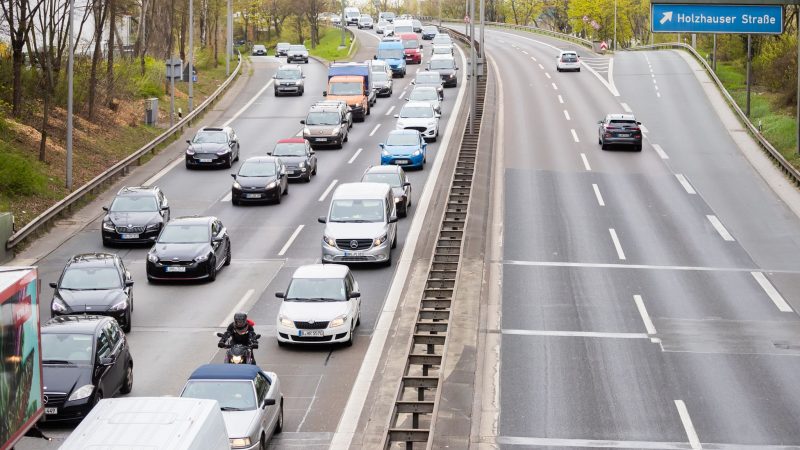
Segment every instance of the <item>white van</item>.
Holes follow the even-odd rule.
[[[344,10],[344,16],[345,22],[343,23],[347,26],[352,25],[358,25],[358,21],[360,16],[360,10],[356,7],[346,7]]]
[[[168,397],[126,397],[101,400],[74,430],[59,449],[64,450],[96,450],[114,448],[161,450],[229,450],[231,447],[222,413],[217,400]]]
[[[399,36],[404,33],[415,33],[414,26],[412,20],[398,20],[400,19],[394,21],[393,26],[394,24],[394,34]]]

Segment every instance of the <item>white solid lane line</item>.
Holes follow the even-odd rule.
[[[620,104],[624,111],[628,113],[632,112],[631,108],[626,104],[628,103],[621,102]]]
[[[597,184],[592,184],[594,192],[596,196],[599,206],[605,206],[604,200]]]
[[[580,141],[577,134],[575,129],[571,129],[571,133],[575,142],[577,143],[580,142]]]
[[[684,175],[680,174],[675,174],[676,178],[688,194],[692,194],[692,195],[696,194],[696,192]]]
[[[297,237],[304,227],[303,223],[302,225],[301,223],[295,230],[289,238],[278,254],[278,256],[283,256],[288,250],[291,245]]]
[[[725,241],[731,242],[736,240],[733,237],[724,226],[718,218],[714,215],[706,215],[707,219],[709,220],[712,225]]]
[[[558,90],[558,88],[556,84],[554,83],[552,83],[552,86],[554,90]]]
[[[561,95],[558,95],[558,97],[559,103],[563,104],[564,102],[564,101]]]
[[[244,295],[241,299],[232,310],[226,317],[219,325],[219,327],[223,328],[228,326],[233,319],[234,313],[241,311],[243,307],[252,296],[255,292],[255,290],[251,288]]]
[[[766,293],[772,301],[781,312],[794,312],[790,306],[762,272],[751,272],[751,274],[757,282]]]
[[[369,136],[373,136],[381,125],[380,123],[376,125],[370,133]]]
[[[649,131],[645,125],[640,125],[640,128],[643,133],[649,133]]]
[[[674,400],[677,409],[682,423],[688,438],[689,443],[692,449],[696,450],[703,449],[685,404],[683,400]]]
[[[324,200],[329,193],[333,190],[334,187],[338,182],[337,178],[336,180],[335,178],[322,194],[319,198],[318,201],[320,202],[324,201]]]
[[[622,248],[615,229],[611,228],[610,227],[609,232],[611,237],[619,259],[622,260],[626,260],[626,257]]]
[[[661,159],[669,159],[669,157],[659,144],[652,144],[652,146],[657,153]]]
[[[232,198],[232,192],[229,192],[219,201],[224,202],[230,202]]]
[[[363,148],[359,148],[355,153],[350,159],[348,162],[348,164],[352,164],[354,160],[358,157],[363,150]]]
[[[567,110],[562,111],[564,112],[565,117],[567,121],[570,121],[571,119],[569,114]]]
[[[233,115],[230,119],[223,123],[223,126],[228,126],[249,108],[255,101],[259,99],[262,94],[273,84],[274,80],[271,79],[265,86],[239,110]]]
[[[547,72],[545,72],[545,76],[549,79],[551,79],[551,75]]]
[[[395,107],[393,104],[387,111],[385,114],[386,116],[390,115],[395,108]]]
[[[581,153],[580,155],[584,165],[585,169],[585,170],[590,171],[592,170],[586,155],[585,153]]]
[[[653,335],[657,334],[656,329],[647,311],[645,306],[641,295],[634,295],[633,297],[648,334]]]

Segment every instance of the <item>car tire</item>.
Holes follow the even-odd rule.
[[[232,254],[230,246],[230,242],[228,242],[228,248],[226,254],[226,258],[224,264],[224,266],[228,266],[231,264],[232,258]]]
[[[216,261],[214,257],[212,255],[212,257],[208,262],[209,266],[208,279],[209,282],[213,282],[215,281],[217,276]]]
[[[125,319],[125,325],[121,327],[122,331],[125,333],[130,333],[132,328],[132,305],[128,305],[130,306],[126,312]]]
[[[397,247],[397,235],[396,233],[392,242],[391,247],[393,249]],[[391,256],[391,251],[390,254]]]
[[[311,180],[312,173],[309,170],[306,175],[304,179],[304,182],[309,183]]]
[[[187,162],[186,161],[185,166],[187,170],[192,170],[192,169],[191,165]]]
[[[601,149],[603,150],[607,150],[607,145],[603,142],[601,142]]]
[[[348,340],[344,342],[344,345],[347,347],[352,347],[354,340],[355,333],[354,332],[354,328],[350,331]]]
[[[635,147],[635,151],[640,152],[642,151],[642,145],[640,144],[636,146]]]
[[[121,388],[120,389],[120,393],[124,395],[128,394],[132,391],[133,383],[133,362],[130,360],[126,369],[126,377]]]
[[[599,136],[598,138],[598,144],[601,145],[602,145],[602,140]]]
[[[240,149],[237,145],[237,151],[235,160],[237,163],[240,159]]]
[[[276,198],[275,202],[274,203],[279,205],[280,203],[281,205],[283,195],[282,192],[279,192],[279,194]]]
[[[234,158],[231,156],[228,161],[226,165],[226,168],[230,169],[232,167]]]
[[[285,190],[283,190],[282,195],[288,195],[289,185],[287,180],[287,184]]]
[[[579,72],[582,70],[579,68],[575,70],[578,72]]]
[[[280,407],[279,411],[278,418],[274,431],[274,434],[279,434],[283,431],[284,421],[284,417],[283,398],[281,398],[280,403]]]
[[[401,217],[407,217],[407,210],[408,206],[407,204],[403,207],[402,211],[398,211],[398,216]]]
[[[348,142],[349,136],[350,135],[346,134],[345,135],[342,141],[343,142]]]
[[[312,175],[316,176],[317,174],[317,167],[315,164],[313,171],[312,170]]]

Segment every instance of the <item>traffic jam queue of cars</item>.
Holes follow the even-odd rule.
[[[246,159],[239,154],[244,144],[231,126],[204,126],[187,142],[184,158],[186,170],[232,167],[231,205],[282,203],[292,182],[310,183],[321,169],[315,152],[325,148],[339,149],[348,143],[353,123],[367,121],[380,97],[392,97],[394,78],[407,76],[407,65],[421,65],[398,112],[395,129],[388,131],[373,156],[378,165],[370,166],[358,181],[339,184],[332,194],[326,215],[321,216],[321,263],[297,267],[284,291],[274,293],[281,303],[275,322],[277,344],[352,344],[361,320],[361,294],[354,267],[360,264],[391,265],[398,238],[397,222],[413,207],[412,186],[405,169],[425,170],[429,145],[439,137],[444,88],[456,85],[456,66],[450,38],[433,27],[382,12],[378,26],[394,22],[392,36],[382,38],[374,59],[358,63],[332,63],[325,86],[318,89],[324,97],[312,104],[302,122],[302,133],[275,142],[269,152]],[[126,337],[135,322],[134,280],[123,259],[112,251],[78,254],[68,259],[58,279],[52,282],[51,318],[42,328],[44,381],[48,387],[47,422],[81,422],[87,431],[112,426],[109,416],[134,406],[137,411],[173,410],[182,415],[191,408],[208,431],[217,428],[218,414],[206,411],[203,401],[213,400],[222,414],[230,448],[265,448],[271,436],[282,431],[284,401],[278,376],[253,364],[207,364],[194,371],[177,398],[110,399],[115,396],[132,392],[134,364]],[[100,233],[103,246],[143,245],[150,247],[144,262],[149,284],[201,279],[212,283],[232,261],[233,237],[220,219],[212,216],[172,217],[168,195],[157,186],[122,187],[104,209]],[[274,52],[288,60],[273,75],[275,96],[302,96],[307,88],[302,67],[293,62],[308,63],[308,52],[303,46],[279,42]],[[345,13],[346,24],[373,29],[372,18],[350,8]],[[86,434],[74,432],[63,448],[84,448],[91,446]],[[423,61],[422,38],[448,49]],[[263,46],[254,46],[254,56],[269,53]],[[104,411],[105,416],[92,416],[91,410]],[[197,439],[213,442],[212,436]]]

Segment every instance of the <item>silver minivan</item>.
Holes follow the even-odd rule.
[[[397,237],[397,213],[391,186],[381,183],[343,183],[334,191],[327,216],[319,217],[319,222],[326,223],[322,241],[322,262],[361,263],[381,263],[391,266],[391,249],[396,247]]]

